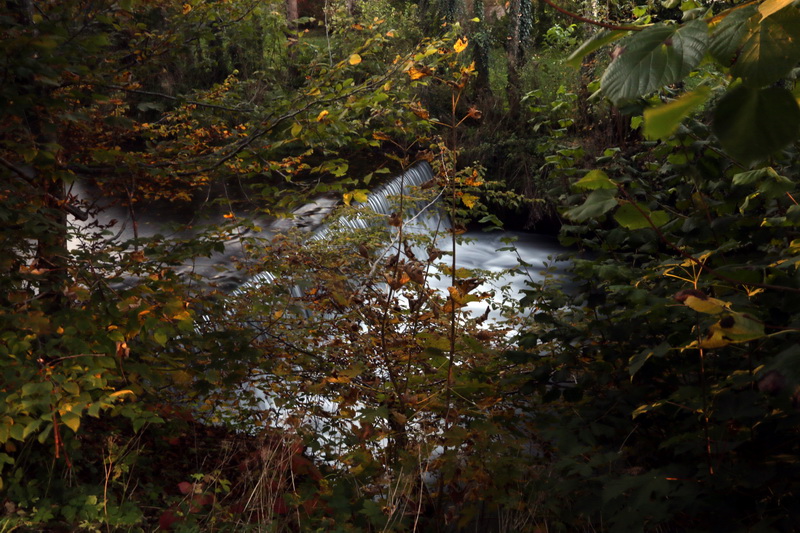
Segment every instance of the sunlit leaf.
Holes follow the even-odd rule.
[[[617,183],[610,179],[604,171],[597,169],[593,169],[572,185],[573,189],[580,190],[613,189],[617,189]]]
[[[357,65],[362,62],[362,57],[358,54],[353,54],[349,57],[348,61],[350,65]]]
[[[464,38],[459,38],[454,45],[454,49],[456,53],[459,53],[466,49],[468,45],[468,40],[465,36]]]
[[[424,77],[429,75],[428,73],[420,69],[418,69],[414,67],[413,67],[408,70],[408,74],[409,76],[412,80],[416,80]]]
[[[792,4],[796,0],[764,0],[758,7],[762,20]]]
[[[687,289],[678,292],[674,296],[675,301],[683,304],[695,311],[706,314],[718,314],[730,310],[730,303],[714,298],[710,297],[701,291],[696,289]]]
[[[725,66],[730,66],[733,60],[740,49],[742,41],[747,33],[752,30],[757,21],[757,7],[753,5],[729,11],[715,27],[710,40],[709,51],[712,56]]]
[[[688,116],[709,98],[711,91],[708,87],[701,87],[696,90],[685,94],[676,100],[656,107],[646,109],[643,114],[644,122],[644,133],[645,137],[652,140],[659,139],[666,139],[676,131],[684,118]]]
[[[77,414],[71,411],[64,411],[60,416],[60,421],[65,425],[77,433],[80,426],[81,421],[81,417]]]
[[[740,45],[740,50],[731,69],[731,74],[742,78],[746,84],[759,87],[771,84],[786,76],[800,60],[800,10],[793,8],[781,10],[760,23],[756,22],[757,16],[748,20],[748,31]]]
[[[479,198],[477,196],[465,193],[461,197],[461,199],[465,206],[471,209],[475,206],[476,203]]]

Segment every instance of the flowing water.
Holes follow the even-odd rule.
[[[542,280],[547,265],[553,265],[551,257],[564,251],[553,237],[521,232],[490,232],[471,231],[462,236],[462,241],[456,245],[456,259],[458,268],[479,269],[500,275],[498,279],[477,287],[476,293],[507,286],[507,295],[515,299],[527,287],[526,282]],[[179,272],[199,274],[224,291],[233,291],[247,284],[269,282],[271,277],[267,272],[254,279],[245,279],[241,271],[236,269],[233,258],[243,256],[242,237],[271,238],[277,233],[296,228],[308,231],[310,239],[324,240],[331,229],[324,220],[339,202],[335,199],[320,198],[296,210],[293,218],[275,221],[264,218],[254,220],[255,226],[264,229],[256,230],[251,227],[234,227],[226,237],[224,251],[196,259],[179,268]],[[136,207],[135,211],[108,202],[98,205],[99,215],[88,223],[72,221],[78,232],[95,231],[91,222],[106,224],[116,220],[111,230],[121,240],[149,237],[159,234],[167,238],[191,239],[202,225],[229,223],[225,216],[230,211],[223,205],[216,204],[202,205],[206,219],[198,219],[199,206],[154,202]],[[366,205],[376,213],[389,217],[396,207],[392,199],[433,179],[431,167],[423,161],[369,194]],[[441,235],[436,244],[443,251],[452,252],[452,244],[448,231],[449,221],[441,209],[441,201],[434,200],[414,202],[402,228],[408,232],[436,232]],[[336,231],[347,231],[363,228],[372,222],[363,217],[351,216],[338,221]],[[433,286],[444,291],[450,283],[447,275],[433,280]],[[85,187],[72,192],[85,198],[97,194]],[[474,311],[483,311],[485,303],[470,304]],[[77,238],[70,244],[79,246]],[[417,255],[426,256],[421,250]]]

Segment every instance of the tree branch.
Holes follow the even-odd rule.
[[[641,31],[646,28],[642,26],[624,26],[607,23],[590,19],[567,10],[557,5],[551,0],[540,0],[561,13],[579,21],[611,30],[624,31]]]
[[[127,88],[123,86],[106,84],[100,86],[130,93],[156,97],[189,104],[201,107],[241,113],[251,113],[255,110],[251,108],[234,108],[218,105],[206,103],[194,100],[190,100],[158,92]]]

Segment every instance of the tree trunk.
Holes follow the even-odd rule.
[[[521,27],[521,2],[527,0],[511,0],[508,13],[509,21],[509,32],[507,48],[507,80],[506,91],[509,109],[509,117],[512,123],[519,119],[521,102],[519,69],[521,61],[520,31]]]
[[[285,4],[287,24],[292,28],[296,27],[295,21],[299,18],[297,0],[286,0]]]
[[[472,16],[480,19],[472,33],[472,39],[474,43],[473,50],[473,57],[477,72],[477,76],[474,88],[476,98],[491,95],[490,81],[489,74],[490,69],[489,60],[489,48],[488,44],[489,36],[486,29],[484,0],[475,0],[472,7]]]

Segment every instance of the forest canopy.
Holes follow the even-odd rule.
[[[0,528],[4,531],[584,531],[794,531],[797,520],[800,396],[799,308],[800,216],[794,179],[798,167],[800,7],[788,0],[607,2],[564,0],[378,0],[374,1],[150,0],[5,0],[0,11],[0,225]],[[519,293],[483,285],[499,276],[462,267],[456,245],[468,231],[505,228],[556,234],[564,250],[557,270],[555,258]],[[308,238],[296,208],[328,204],[325,238]],[[422,206],[441,215],[425,232],[414,231]],[[146,217],[164,219],[157,232],[145,228]]]

